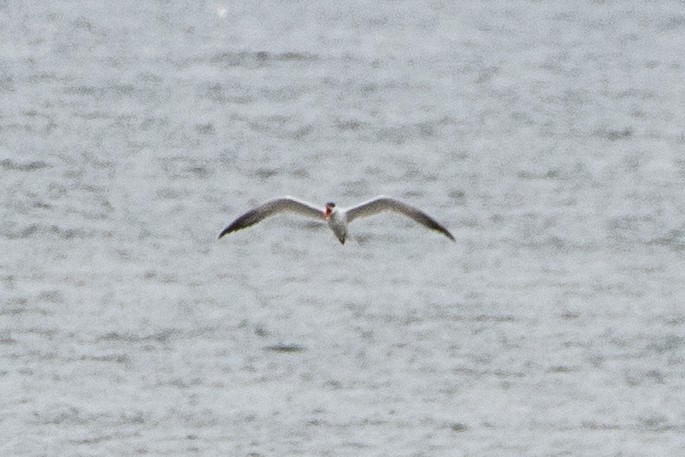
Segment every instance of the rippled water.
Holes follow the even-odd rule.
[[[685,453],[685,220],[685,12],[681,2],[362,2],[124,2],[0,2],[0,389],[0,450],[3,455],[196,455],[555,456],[568,455],[673,456]],[[395,216],[354,222],[354,242],[341,246],[326,227],[285,216],[217,241],[219,230],[252,205],[281,194],[346,206],[379,194],[393,195],[425,209],[456,234],[457,244]]]

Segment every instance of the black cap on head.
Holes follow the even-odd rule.
[[[334,202],[327,202],[325,206],[327,207],[334,208],[336,206]]]

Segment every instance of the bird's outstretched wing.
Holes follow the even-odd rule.
[[[352,222],[355,219],[374,215],[382,212],[393,211],[402,214],[431,229],[440,232],[455,242],[454,237],[446,228],[424,212],[416,208],[396,199],[384,196],[380,196],[373,199],[348,209],[346,213],[348,222]]]
[[[244,229],[257,223],[268,217],[285,212],[293,212],[307,217],[323,219],[323,210],[318,208],[311,204],[289,196],[285,196],[271,200],[247,212],[236,219],[219,234],[219,239],[225,235],[238,230]]]

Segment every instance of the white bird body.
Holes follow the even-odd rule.
[[[343,245],[348,235],[348,221],[347,212],[334,207],[328,216],[327,221],[328,225]],[[326,217],[325,212],[324,213],[324,217]]]
[[[268,217],[285,212],[291,212],[319,220],[324,219],[341,243],[344,244],[348,236],[348,225],[356,219],[371,216],[383,212],[392,211],[405,215],[428,228],[439,232],[454,241],[453,235],[444,227],[424,212],[397,199],[381,196],[347,209],[339,208],[332,202],[327,203],[323,211],[311,204],[289,196],[285,196],[268,201],[242,215],[235,220],[220,233],[219,238],[232,232],[246,228],[259,222]]]

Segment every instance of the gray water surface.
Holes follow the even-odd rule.
[[[397,456],[674,456],[685,455],[685,6],[677,1],[536,2],[532,1],[170,2],[9,2],[0,5],[0,454],[18,456],[64,455]],[[456,235],[456,243],[395,215],[353,223],[353,241],[341,246],[326,227],[294,217],[280,217],[217,241],[219,230],[253,205],[282,194],[346,206],[383,193],[424,208]]]

